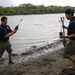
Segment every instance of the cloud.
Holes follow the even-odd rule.
[[[70,6],[75,6],[75,0],[0,0],[0,6],[6,6],[4,7],[9,6],[15,6],[26,3],[30,3],[36,5],[44,4],[45,6],[52,5],[65,6],[69,5]],[[66,4],[66,2],[67,2],[67,3]]]
[[[64,6],[68,6],[66,5],[71,6],[75,6],[75,0],[11,0],[17,5],[27,3],[31,3],[35,5],[38,5],[43,4],[47,6],[48,5],[53,5]]]
[[[4,6],[5,7],[10,6],[14,6],[15,5],[12,0],[0,0],[0,6]]]

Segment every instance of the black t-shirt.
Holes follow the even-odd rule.
[[[67,32],[68,35],[75,34],[75,17],[73,17],[70,21],[68,28],[68,34]],[[71,38],[74,39],[75,41],[75,38]]]
[[[9,37],[7,38],[3,37],[12,31],[10,27],[8,25],[4,26],[1,24],[0,27],[0,42],[5,42],[9,41]]]

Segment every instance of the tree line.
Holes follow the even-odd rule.
[[[4,7],[0,6],[0,15],[20,15],[33,14],[44,14],[57,13],[64,13],[65,10],[69,8],[73,9],[75,12],[75,7],[65,6],[64,7],[58,6],[49,5],[51,6],[38,5],[28,4],[30,3],[26,4],[22,4],[18,6],[14,7]]]

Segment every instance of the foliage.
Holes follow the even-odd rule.
[[[33,14],[43,14],[56,13],[64,13],[65,10],[69,8],[73,9],[75,12],[75,7],[65,6],[66,7],[56,6],[51,6],[53,5],[49,6],[39,5],[28,4],[30,3],[26,4],[22,4],[16,7],[4,7],[0,6],[0,15],[20,15]]]

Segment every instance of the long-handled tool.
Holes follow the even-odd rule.
[[[17,26],[19,26],[23,19],[21,19]]]
[[[60,35],[63,35],[61,34],[65,35],[65,31],[63,27],[62,28],[61,26],[61,30]],[[65,17],[64,19],[64,17],[60,17],[60,18],[62,25],[63,26],[64,24]],[[64,37],[63,42],[64,47],[66,44],[66,39]]]
[[[62,25],[63,26],[64,24],[64,22],[65,18],[63,17],[59,18],[61,19]],[[64,34],[65,36],[65,31],[63,27],[63,35]]]
[[[18,28],[23,19],[22,18],[15,28],[15,30],[18,30]]]

